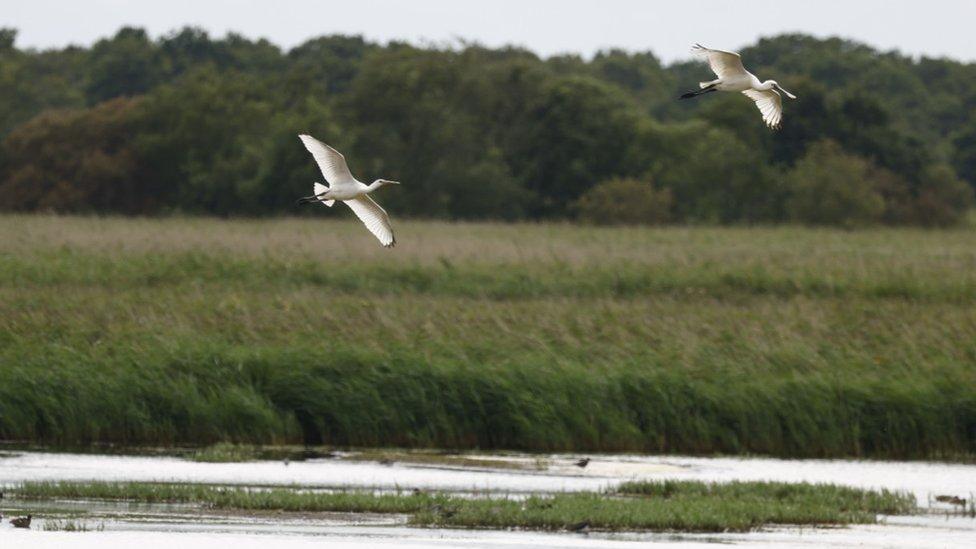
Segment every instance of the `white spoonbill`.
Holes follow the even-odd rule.
[[[759,81],[757,77],[746,70],[738,53],[712,49],[697,44],[691,49],[694,54],[706,57],[710,67],[719,79],[700,83],[700,90],[683,94],[680,99],[686,99],[710,92],[719,91],[741,92],[754,101],[761,113],[764,121],[770,129],[779,129],[782,119],[782,104],[780,92],[793,100],[797,97],[784,89],[774,80]]]
[[[331,207],[337,199],[347,204],[366,227],[380,242],[385,247],[393,247],[396,243],[388,213],[367,195],[385,185],[400,183],[383,179],[378,179],[368,186],[353,177],[343,155],[328,145],[308,135],[302,134],[300,138],[307,149],[313,156],[329,186],[317,182],[313,184],[314,195],[298,199],[300,204],[319,202]]]

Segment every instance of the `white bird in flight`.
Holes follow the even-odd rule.
[[[347,204],[366,227],[380,242],[385,247],[393,247],[396,243],[388,213],[367,195],[386,184],[399,184],[399,182],[382,179],[377,179],[372,184],[367,185],[355,179],[347,166],[344,156],[328,145],[308,135],[302,134],[300,138],[307,149],[313,156],[329,186],[317,182],[313,184],[314,195],[299,199],[299,204],[321,202],[330,208],[337,199]]]
[[[794,95],[785,90],[774,80],[759,81],[757,77],[746,70],[738,53],[712,49],[697,44],[691,49],[694,54],[706,57],[712,71],[719,77],[714,81],[700,82],[700,90],[683,94],[680,99],[687,99],[706,93],[717,91],[741,92],[754,101],[761,113],[764,121],[770,129],[779,129],[782,119],[782,109],[781,92],[791,99],[797,99]]]

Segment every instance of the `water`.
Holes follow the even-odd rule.
[[[930,512],[921,516],[884,518],[885,524],[823,529],[776,528],[745,534],[695,535],[653,534],[587,534],[425,529],[405,527],[406,517],[394,515],[334,514],[241,514],[203,510],[191,505],[154,505],[98,502],[30,502],[7,499],[0,503],[6,517],[32,509],[45,514],[31,531],[17,530],[5,522],[0,528],[0,547],[46,548],[66,546],[105,549],[117,547],[231,547],[235,549],[319,546],[359,548],[392,545],[411,547],[592,547],[597,548],[636,547],[638,542],[685,548],[714,546],[718,543],[764,547],[976,547],[976,520],[949,514],[950,506],[932,503],[935,495],[956,495],[967,499],[976,493],[976,465],[917,462],[879,462],[836,460],[798,460],[632,456],[596,456],[584,470],[572,465],[577,456],[489,456],[472,456],[481,459],[498,459],[524,465],[525,469],[493,469],[398,462],[387,466],[376,462],[327,459],[299,462],[199,463],[171,457],[119,456],[34,452],[16,452],[0,457],[0,486],[35,480],[165,481],[254,486],[296,485],[309,488],[422,489],[516,494],[603,489],[633,479],[679,479],[717,481],[760,480],[828,482],[859,487],[911,491]],[[85,532],[44,531],[44,521],[67,518],[92,530]]]
[[[525,464],[526,469],[471,469],[447,465],[413,464],[400,462],[385,466],[376,462],[325,459],[296,462],[266,461],[239,463],[201,463],[173,457],[101,455],[33,452],[19,452],[0,459],[0,484],[45,480],[156,481],[265,486],[282,485],[299,485],[312,488],[427,489],[449,491],[487,491],[517,493],[597,490],[635,479],[665,479],[713,481],[752,480],[835,483],[854,487],[911,491],[924,506],[933,495],[944,494],[967,498],[976,491],[976,465],[917,462],[831,460],[788,460],[757,458],[706,458],[617,455],[595,457],[584,470],[572,465],[577,456],[543,456],[550,466],[543,471],[532,468],[540,456],[471,456],[480,459],[495,459]]]
[[[103,549],[138,547],[142,549],[180,547],[185,549],[229,547],[234,549],[312,547],[362,548],[393,545],[405,547],[538,548],[634,548],[651,542],[657,547],[700,548],[714,549],[719,544],[785,548],[840,547],[884,548],[893,547],[918,548],[973,547],[976,538],[971,519],[932,520],[923,525],[894,523],[886,525],[858,526],[839,529],[776,529],[765,532],[728,535],[621,534],[617,535],[422,529],[393,526],[327,525],[297,524],[254,520],[249,524],[107,523],[103,531],[79,532],[57,532],[0,528],[0,546],[37,549],[65,547]]]

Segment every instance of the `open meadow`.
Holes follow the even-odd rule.
[[[397,221],[399,246],[384,250],[354,221],[289,219],[223,220],[200,218],[145,219],[5,215],[0,218],[0,439],[65,446],[109,443],[128,445],[191,445],[221,442],[580,451],[619,451],[696,454],[766,454],[775,456],[970,459],[976,448],[976,235],[972,230],[881,229],[854,231],[796,228],[596,228],[557,224],[491,224]]]

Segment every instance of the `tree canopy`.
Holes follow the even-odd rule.
[[[775,134],[766,129],[752,103],[737,94],[714,94],[687,102],[675,98],[711,75],[706,65],[687,61],[664,66],[651,52],[603,51],[588,60],[571,54],[544,58],[523,49],[462,43],[452,47],[418,47],[403,43],[376,44],[357,36],[322,36],[286,51],[265,40],[254,40],[232,33],[220,39],[189,26],[155,39],[139,28],[126,27],[92,45],[42,51],[17,48],[16,29],[0,28],[0,210],[156,214],[179,212],[221,215],[300,214],[291,204],[321,177],[295,135],[307,131],[343,151],[359,179],[390,178],[405,184],[382,198],[398,215],[455,219],[517,219],[576,218],[590,221],[743,223],[796,222],[856,225],[875,223],[941,225],[957,222],[972,204],[976,173],[976,65],[944,59],[913,58],[846,40],[791,34],[769,37],[742,51],[747,67],[762,78],[775,78],[800,98],[786,103],[783,129]],[[635,204],[613,206],[631,195]]]

